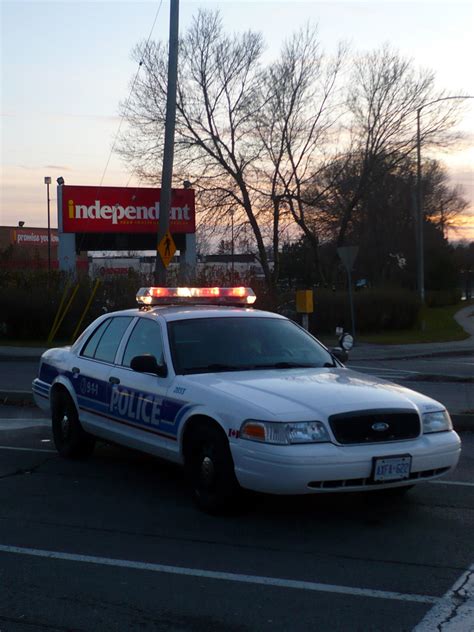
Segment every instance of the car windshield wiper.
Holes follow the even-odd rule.
[[[218,363],[214,363],[207,365],[203,365],[191,367],[185,367],[180,371],[184,374],[195,373],[241,371],[275,369],[314,368],[329,367],[335,367],[336,365],[327,362],[323,365],[311,363],[280,361],[281,362],[258,364],[234,365]]]
[[[257,364],[250,367],[252,369],[281,369],[304,368],[320,368],[320,365],[312,363],[292,362],[284,361],[272,363],[264,364]]]
[[[190,367],[184,367],[182,370],[183,373],[200,373],[226,371],[231,371],[248,370],[249,366],[237,365],[232,365],[217,363],[211,363],[213,364]]]

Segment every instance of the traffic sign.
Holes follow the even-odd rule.
[[[337,248],[337,252],[347,271],[350,271],[357,256],[359,248],[358,246],[346,246]]]
[[[172,237],[171,232],[167,231],[160,242],[158,246],[158,251],[160,255],[164,265],[166,269],[167,268],[173,257],[176,251],[176,246]]]

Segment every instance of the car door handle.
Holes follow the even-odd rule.
[[[112,384],[120,384],[120,379],[116,377],[112,376],[110,377],[109,378],[109,382]]]
[[[80,373],[80,369],[77,367],[72,367],[72,373],[76,375]]]

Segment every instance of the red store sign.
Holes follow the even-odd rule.
[[[160,200],[161,188],[139,188],[72,186],[66,185],[62,187],[62,209],[63,233],[145,233],[156,232],[160,213]],[[193,189],[173,189],[170,216],[170,233],[195,233],[195,198]]]

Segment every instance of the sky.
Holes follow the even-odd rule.
[[[131,169],[111,152],[120,123],[119,104],[127,99],[131,81],[138,68],[130,53],[136,43],[148,37],[157,11],[161,4],[152,39],[167,39],[169,24],[169,0],[80,2],[73,1],[49,2],[26,0],[0,1],[0,79],[1,113],[0,133],[1,167],[0,225],[16,225],[21,220],[28,226],[47,226],[47,212],[45,176],[63,177],[67,184],[100,185],[127,186]],[[404,56],[412,59],[417,66],[435,71],[438,87],[454,94],[474,95],[474,74],[471,69],[474,56],[474,4],[471,0],[453,1],[422,0],[390,1],[333,0],[329,2],[264,0],[259,2],[223,0],[217,2],[180,0],[180,30],[184,31],[200,7],[219,8],[226,31],[259,30],[267,43],[266,57],[270,60],[277,55],[282,40],[309,21],[318,25],[322,45],[327,52],[334,52],[340,41],[348,42],[354,51],[369,51],[388,42]],[[474,239],[474,99],[465,102],[463,118],[459,128],[467,137],[463,146],[434,157],[446,164],[453,185],[461,185],[470,206],[451,239]],[[51,226],[56,227],[55,187],[51,188]]]

